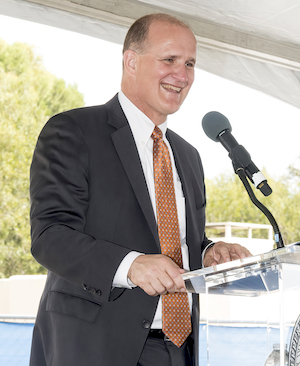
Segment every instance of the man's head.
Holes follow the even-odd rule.
[[[167,115],[176,112],[184,100],[194,80],[194,68],[196,60],[196,41],[192,32],[189,27],[179,20],[166,14],[151,14],[137,20],[130,28],[125,39],[123,50],[123,67],[122,90],[129,99],[157,125],[163,123],[166,119]]]

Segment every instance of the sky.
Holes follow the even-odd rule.
[[[265,169],[271,178],[278,179],[286,173],[289,165],[300,167],[300,152],[299,143],[300,121],[300,110],[295,107],[259,92],[200,70],[196,69],[194,84],[180,111],[168,117],[168,126],[197,148],[202,159],[206,178],[213,179],[223,174],[234,174],[231,162],[226,151],[220,143],[213,142],[205,135],[201,124],[203,116],[209,111],[217,111],[225,115],[231,123],[233,135],[239,143],[245,147],[260,170]],[[0,15],[0,38],[11,44],[17,41],[24,42],[33,46],[37,55],[41,57],[46,68],[56,76],[63,79],[69,84],[77,84],[79,90],[84,96],[86,106],[106,103],[120,90],[120,84],[122,68],[122,57],[121,46],[85,35],[27,21]]]

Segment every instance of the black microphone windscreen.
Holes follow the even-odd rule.
[[[227,130],[232,131],[232,128],[229,121],[228,120],[224,115],[218,112],[214,111],[210,112],[209,112],[203,117],[202,122],[202,126],[205,133],[209,138],[217,142],[219,141],[218,138],[219,135],[222,131]]]

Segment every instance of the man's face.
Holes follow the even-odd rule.
[[[190,30],[177,25],[161,22],[154,22],[150,27],[145,50],[141,53],[137,54],[135,74],[135,96],[133,101],[139,109],[143,111],[156,125],[163,123],[168,115],[177,111],[185,99],[194,80],[194,68],[196,60],[196,41],[194,36]]]

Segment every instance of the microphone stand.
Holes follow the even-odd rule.
[[[233,162],[235,173],[238,175],[242,182],[251,200],[265,215],[269,221],[273,228],[274,232],[274,238],[276,243],[277,249],[285,247],[284,246],[284,245],[282,237],[279,228],[275,219],[271,213],[256,197],[247,179],[247,176],[243,167],[239,167],[235,170],[235,166],[234,162]]]

